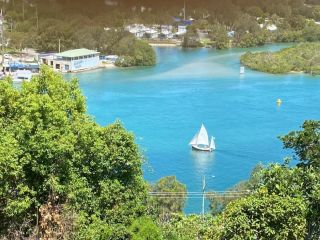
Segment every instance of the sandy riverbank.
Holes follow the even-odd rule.
[[[150,46],[155,47],[178,47],[181,45],[178,43],[149,43]]]
[[[101,66],[101,68],[107,68],[110,69],[118,67],[114,65],[116,64],[111,63],[102,63]]]
[[[172,43],[149,43],[150,46],[155,47],[178,47],[179,45]]]

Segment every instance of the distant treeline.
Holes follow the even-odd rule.
[[[140,47],[144,44],[135,44],[125,47],[120,47],[120,40],[125,38],[122,42],[130,42],[130,34],[124,30],[126,25],[133,23],[152,24],[163,24],[178,25],[172,17],[183,17],[184,0],[172,1],[167,0],[159,1],[140,0],[142,1],[109,0],[105,1],[95,0],[89,2],[82,0],[77,1],[65,0],[16,0],[1,4],[6,19],[5,36],[9,41],[9,47],[14,49],[33,48],[39,51],[57,51],[60,40],[62,50],[81,47],[96,49],[102,53],[125,55],[138,59],[132,55],[132,46]],[[183,47],[196,47],[206,45],[219,49],[234,47],[249,47],[262,45],[268,42],[287,42],[320,41],[320,26],[316,25],[313,20],[320,21],[320,6],[310,5],[312,1],[296,0],[286,0],[282,1],[274,0],[261,1],[255,0],[231,0],[221,1],[201,0],[197,1],[185,0],[186,19],[191,18],[195,20],[183,41]],[[199,30],[207,34],[206,41],[200,41]],[[277,30],[272,32],[267,30],[267,25],[277,25]],[[154,58],[151,62],[155,62],[154,56],[148,55],[150,49],[146,53],[142,50],[147,56],[142,59]],[[129,63],[134,62],[128,57],[125,62]],[[142,46],[138,52],[142,49],[149,49]]]
[[[304,44],[299,44],[299,45],[284,49],[274,53],[270,52],[246,53],[241,58],[241,62],[245,65],[253,69],[265,72],[272,73],[287,73],[293,71],[304,72],[318,75],[320,72],[320,43],[306,43]]]

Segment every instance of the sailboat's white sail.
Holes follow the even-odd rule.
[[[200,130],[201,131],[199,131],[196,144],[198,145],[202,145],[209,146],[209,140],[208,136],[207,131],[204,126],[203,123]]]
[[[193,137],[194,138],[190,141],[189,145],[196,145],[197,144],[197,140],[199,132]]]
[[[214,139],[215,141],[215,138],[213,137],[211,137],[210,148],[211,150],[215,150],[216,148]]]
[[[208,134],[203,124],[202,125],[199,131],[192,139],[189,144],[193,147],[191,148],[196,150],[203,151],[212,151],[216,149],[215,142],[213,137],[212,137],[209,145],[209,141]]]

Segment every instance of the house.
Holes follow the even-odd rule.
[[[144,26],[142,25],[134,24],[136,25],[131,25],[126,28],[129,32],[135,35],[135,37],[139,38],[143,38],[145,34],[145,30],[146,31]]]
[[[178,32],[177,30],[176,35],[183,35],[187,33],[187,26],[185,25],[178,25]]]
[[[144,36],[145,37],[153,39],[158,38],[159,34],[157,30],[150,28],[151,29],[147,29]]]
[[[167,39],[172,39],[174,37],[173,32],[173,26],[171,25],[161,25],[160,38]]]
[[[39,73],[40,69],[40,68],[39,64],[35,62],[33,63],[27,63],[19,61],[11,61],[7,62],[4,62],[3,67],[3,71],[6,73],[12,73],[23,70],[27,70],[31,72],[32,73]]]
[[[130,25],[125,28],[131,33],[135,35],[135,37],[139,38],[143,38],[145,36],[146,32],[149,29],[142,24],[132,24],[134,25]]]
[[[41,57],[41,61],[42,63],[53,67],[53,69],[58,71],[65,72],[74,72],[92,69],[98,68],[100,64],[99,52],[83,48],[81,49],[76,49],[63,52],[56,54]]]
[[[135,35],[135,37],[140,38],[149,38],[154,39],[159,37],[160,32],[158,31],[159,25],[153,25],[149,27],[146,26],[142,24],[134,24],[126,27],[127,30],[131,33]]]

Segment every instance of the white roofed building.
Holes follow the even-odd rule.
[[[51,66],[55,70],[63,72],[74,72],[88,70],[98,68],[100,64],[100,61],[99,57],[100,53],[96,51],[83,48],[81,49],[76,49],[63,52],[42,57],[41,58],[41,63]]]

